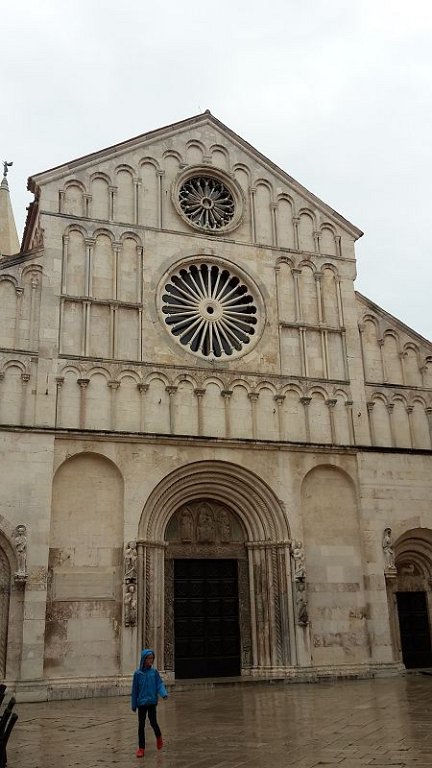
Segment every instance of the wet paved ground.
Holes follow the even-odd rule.
[[[166,747],[160,752],[156,751],[154,736],[147,723],[147,747],[144,760],[135,759],[136,739],[136,716],[130,712],[128,698],[89,699],[80,701],[17,705],[19,720],[9,742],[8,768],[113,768],[155,767],[160,768],[260,768],[335,766],[339,768],[390,767],[432,767],[432,676],[420,675],[403,678],[368,681],[345,681],[321,684],[263,684],[172,692],[169,699],[158,706],[158,717]]]

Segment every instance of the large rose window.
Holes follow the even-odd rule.
[[[179,268],[164,281],[161,297],[161,308],[165,323],[171,334],[187,349],[191,352],[209,359],[220,359],[246,352],[258,336],[258,328],[261,324],[256,301],[251,291],[239,277],[228,269],[216,264],[199,262]]]

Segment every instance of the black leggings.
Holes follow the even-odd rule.
[[[150,705],[138,706],[138,740],[139,748],[145,748],[145,722],[147,714],[152,728],[157,738],[161,736],[161,732],[157,721],[156,712],[156,704],[148,704]]]

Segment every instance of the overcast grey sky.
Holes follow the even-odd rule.
[[[15,162],[8,178],[20,237],[30,196],[26,189],[27,176],[210,108],[213,114],[366,233],[357,245],[358,268],[357,289],[423,335],[432,340],[432,238],[429,231],[432,202],[432,3],[428,0],[223,0],[214,3],[198,1],[94,0],[17,0],[2,7],[0,131],[2,158]]]

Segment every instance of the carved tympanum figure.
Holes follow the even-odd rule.
[[[215,541],[215,529],[213,516],[211,511],[208,507],[203,507],[199,514],[197,530],[198,537],[198,541],[202,543],[209,543]]]
[[[180,534],[182,542],[192,542],[194,537],[193,536],[193,520],[191,512],[188,510],[184,510],[181,515],[180,528]]]
[[[231,542],[231,525],[229,515],[226,510],[221,510],[219,514],[219,520],[220,540],[225,543]]]

